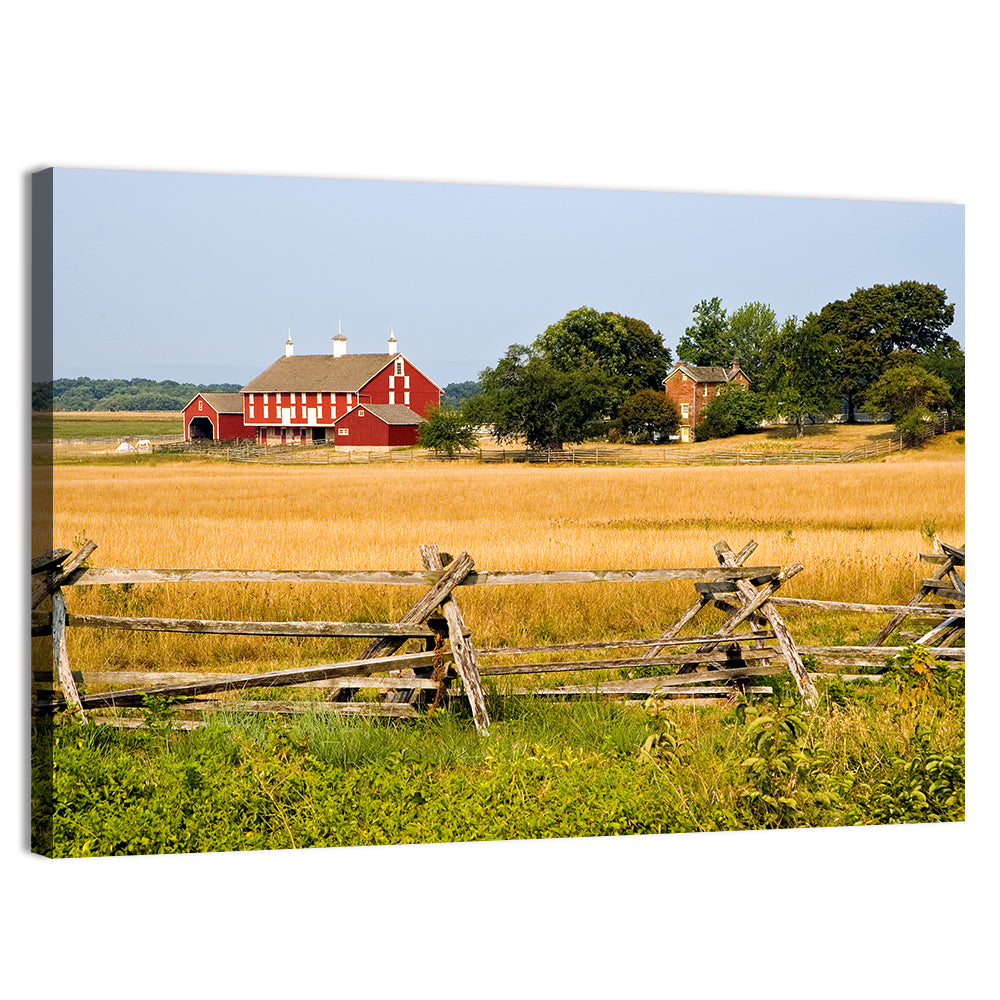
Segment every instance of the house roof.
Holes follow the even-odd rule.
[[[736,373],[742,374],[749,382],[749,377],[739,368],[733,369],[720,366],[696,366],[685,364],[678,364],[664,381],[666,381],[679,371],[686,373],[694,381],[700,383],[717,383],[730,381]]]
[[[354,407],[336,421],[338,423],[359,409],[364,409],[390,425],[397,425],[410,426],[425,422],[423,418],[408,407],[401,404],[369,404],[365,403]]]
[[[287,392],[312,391],[335,392],[356,392],[400,355],[382,354],[347,354],[336,358],[332,354],[314,355],[283,356],[244,386],[242,392]]]
[[[221,393],[210,392],[196,394],[183,409],[200,396],[218,413],[243,413],[243,398],[241,393]]]

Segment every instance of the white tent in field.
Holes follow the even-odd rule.
[[[131,452],[135,450],[134,446],[126,441],[122,441],[115,450],[116,453]]]

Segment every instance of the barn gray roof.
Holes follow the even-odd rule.
[[[399,355],[383,354],[351,354],[335,357],[331,354],[315,355],[283,356],[244,386],[242,392],[298,392],[302,391],[343,392],[356,392],[372,378],[392,362]]]
[[[243,413],[243,396],[239,393],[218,393],[211,392],[198,394],[218,413]]]
[[[392,425],[413,425],[424,422],[424,419],[408,407],[401,404],[362,404],[360,408],[363,408],[381,419],[386,423]],[[360,407],[355,407],[343,416],[347,416]]]

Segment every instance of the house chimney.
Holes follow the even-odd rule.
[[[289,330],[288,334],[288,338],[285,345],[285,357],[292,357],[294,351],[293,342]]]
[[[389,355],[395,355],[398,353],[397,344],[392,327],[390,327],[390,336],[388,344]]]

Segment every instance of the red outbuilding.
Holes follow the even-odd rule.
[[[184,434],[184,441],[253,439],[255,435],[255,428],[245,426],[243,415],[244,410],[242,393],[198,393],[183,410]]]

